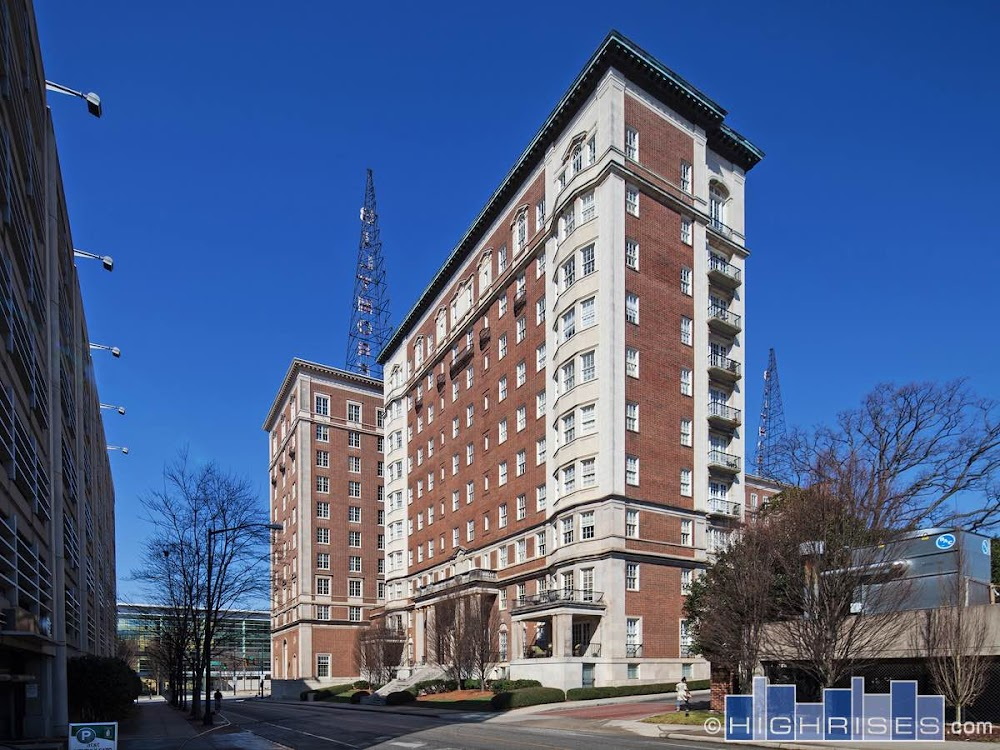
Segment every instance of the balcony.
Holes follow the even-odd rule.
[[[711,353],[709,356],[709,372],[712,377],[718,380],[733,383],[737,381],[741,378],[741,364],[737,361],[718,353]]]
[[[445,387],[446,381],[445,375],[442,373],[438,373],[436,377],[436,386],[438,391],[442,391]]]
[[[491,332],[489,327],[485,327],[480,329],[479,336],[479,345],[481,351],[487,348],[490,342],[491,336]]]
[[[452,380],[463,370],[465,366],[471,359],[473,354],[473,349],[469,346],[465,346],[458,354],[451,364],[449,370],[449,374]]]
[[[626,642],[625,649],[625,654],[627,658],[642,658],[642,643],[636,643]]]
[[[742,422],[740,410],[730,407],[726,404],[720,401],[711,401],[708,405],[708,419],[713,425],[732,428],[740,426]]]
[[[712,283],[720,287],[731,290],[738,288],[741,284],[741,272],[739,268],[714,253],[709,252],[708,263],[708,275]]]
[[[565,654],[554,654],[552,645],[535,643],[526,645],[523,650],[523,659],[529,659],[550,658],[554,655],[566,657],[577,657],[596,658],[601,656],[601,644],[597,642],[592,641],[588,643],[575,644],[571,647],[567,646]]]
[[[566,608],[591,611],[598,610],[604,610],[606,606],[603,600],[603,592],[588,590],[554,589],[514,600],[511,609],[512,614],[517,614],[559,608]]]
[[[459,589],[472,588],[484,588],[494,592],[498,590],[496,571],[485,569],[476,568],[424,586],[417,587],[415,599],[424,599],[439,594]]]
[[[727,308],[720,305],[711,304],[708,310],[708,322],[710,327],[718,333],[729,336],[733,336],[741,332],[742,328],[742,321],[740,316],[732,312]]]
[[[739,473],[741,469],[741,458],[736,455],[727,453],[721,450],[714,449],[709,451],[708,458],[708,462],[709,468],[735,474]]]
[[[514,299],[513,309],[515,316],[520,314],[520,312],[524,309],[526,302],[526,292],[523,288],[515,294]]]
[[[720,516],[728,518],[739,518],[741,507],[739,503],[723,498],[710,497],[708,511],[708,515],[713,516]]]

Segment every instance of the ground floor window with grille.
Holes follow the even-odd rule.
[[[317,678],[330,678],[331,655],[329,654],[317,654],[316,671]]]
[[[360,622],[362,619],[362,607],[349,607],[349,622]]]
[[[639,679],[639,665],[634,663],[627,664],[627,679]]]

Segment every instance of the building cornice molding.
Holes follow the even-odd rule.
[[[270,432],[281,408],[287,399],[289,393],[299,374],[309,374],[332,380],[337,380],[352,385],[358,385],[371,389],[374,395],[381,397],[383,390],[382,380],[361,375],[349,371],[295,357],[291,362],[279,390],[274,399],[262,427],[263,431]]]

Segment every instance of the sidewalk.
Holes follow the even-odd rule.
[[[188,712],[173,708],[166,701],[140,701],[134,714],[119,724],[119,750],[281,750],[283,746],[247,732],[237,731],[229,727],[222,717],[218,717],[215,728],[207,728],[188,719]]]

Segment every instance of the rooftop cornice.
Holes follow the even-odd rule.
[[[607,35],[488,201],[378,356],[377,361],[383,365],[443,289],[459,266],[464,262],[531,172],[540,164],[547,148],[556,140],[608,70],[614,68],[706,131],[709,143],[713,150],[748,172],[762,159],[763,152],[722,122],[728,112],[706,95],[615,29]]]
[[[274,399],[262,427],[263,431],[270,432],[279,412],[299,374],[305,373],[364,387],[372,389],[378,396],[382,394],[383,380],[365,376],[345,370],[298,358],[293,358],[277,394]]]

